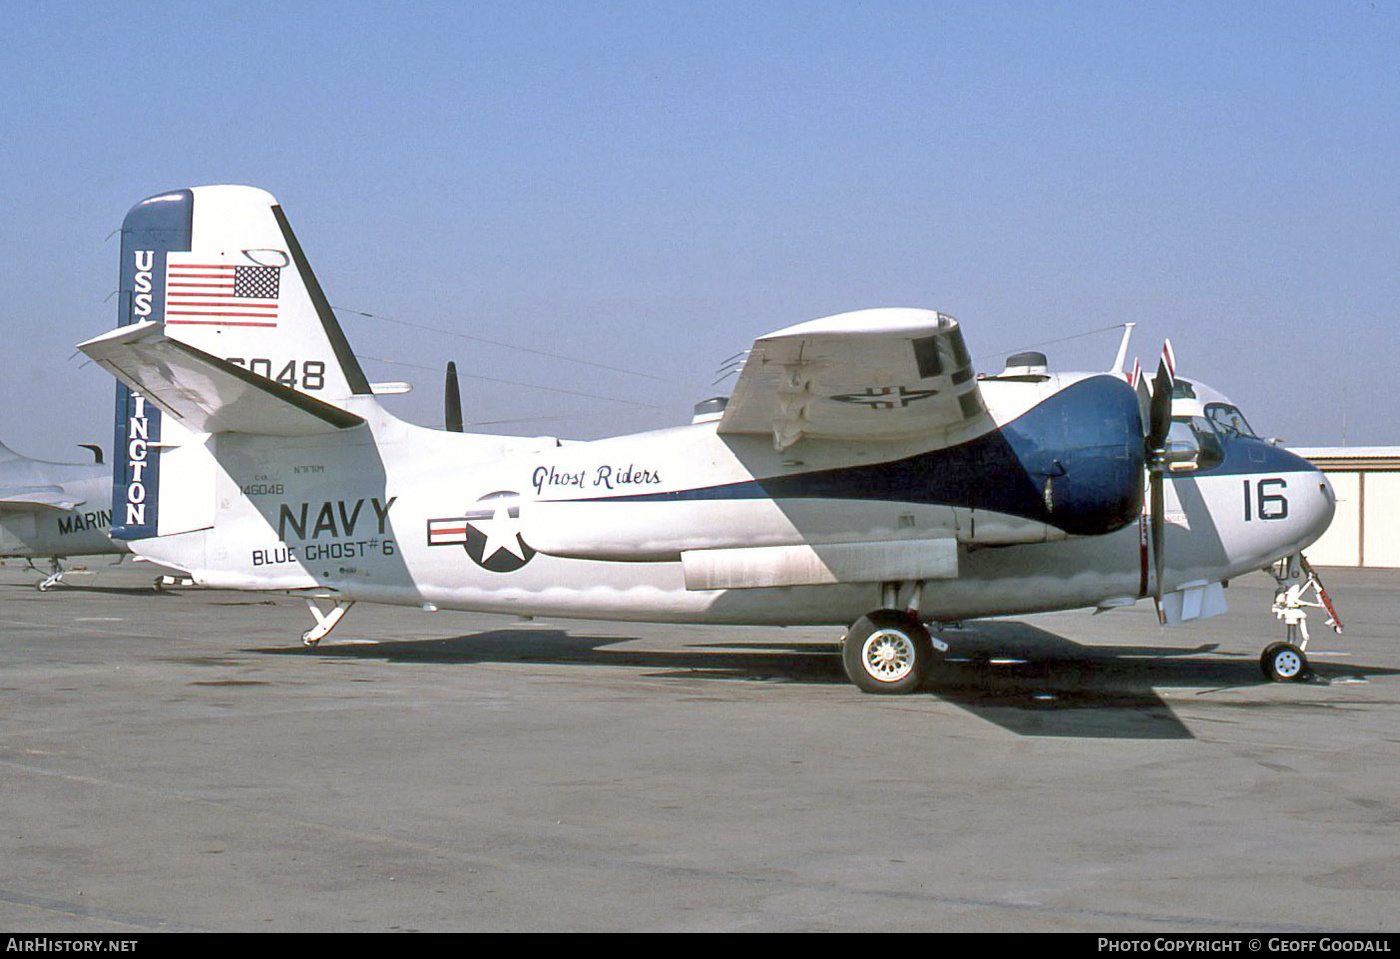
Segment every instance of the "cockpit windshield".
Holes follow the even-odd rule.
[[[1205,406],[1206,416],[1213,426],[1225,436],[1240,436],[1252,438],[1257,438],[1257,434],[1252,429],[1243,415],[1238,408],[1232,405],[1221,403],[1211,403]]]

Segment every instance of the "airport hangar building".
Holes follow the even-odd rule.
[[[1337,497],[1336,514],[1326,534],[1305,552],[1310,562],[1317,566],[1384,568],[1400,568],[1400,447],[1321,447],[1317,448],[1291,448],[1292,452],[1307,458],[1325,473]]]

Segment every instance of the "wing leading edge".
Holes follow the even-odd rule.
[[[43,486],[45,487],[0,488],[0,512],[7,510],[54,510],[61,511],[74,510],[84,502],[65,493],[61,486]]]

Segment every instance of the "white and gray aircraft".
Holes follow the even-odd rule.
[[[0,444],[0,557],[49,560],[51,569],[38,583],[39,590],[46,590],[62,581],[67,572],[61,560],[74,556],[113,554],[124,556],[131,551],[125,542],[110,538],[112,487],[112,467],[103,464],[99,446],[85,446],[94,452],[94,463],[60,463],[30,459]]]
[[[1119,372],[1053,373],[1039,354],[1021,354],[997,374],[977,376],[955,319],[924,309],[871,309],[812,320],[760,337],[748,353],[730,396],[686,426],[587,442],[431,430],[397,420],[378,403],[278,202],[265,191],[239,186],[208,186],[161,194],[133,206],[122,226],[120,326],[79,347],[121,381],[118,424],[123,444],[113,489],[113,535],[143,556],[186,571],[203,586],[299,593],[316,618],[303,641],[317,643],[356,601],[513,614],[701,624],[848,625],[842,660],[852,681],[869,692],[902,693],[916,689],[947,644],[928,624],[1084,607],[1108,610],[1150,598],[1168,624],[1224,611],[1223,585],[1236,576],[1280,564],[1280,586],[1303,583],[1302,551],[1329,525],[1335,502],[1326,478],[1308,462],[1255,435],[1233,403],[1202,386],[1176,378],[1166,351],[1150,389]],[[1260,662],[1274,680],[1308,675],[1301,642],[1271,645]]]

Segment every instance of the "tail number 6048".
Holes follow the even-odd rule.
[[[269,379],[289,388],[310,391],[323,389],[325,384],[325,362],[316,360],[288,360],[276,375],[273,374],[274,364],[271,359],[263,358],[246,359],[238,357],[228,357],[227,362],[247,369],[251,372]]]

